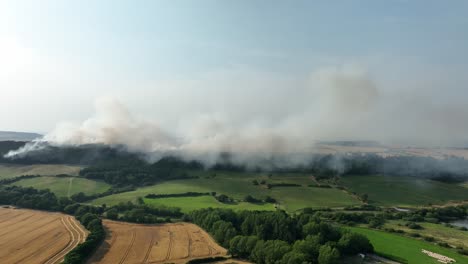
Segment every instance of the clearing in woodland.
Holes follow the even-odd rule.
[[[105,241],[94,255],[87,263],[111,264],[138,263],[186,263],[188,260],[216,256],[225,256],[227,251],[216,243],[206,232],[196,225],[188,223],[182,223],[151,225],[134,224],[104,220],[103,223],[107,232],[107,236]]]
[[[0,255],[1,263],[57,264],[63,261],[65,255],[80,243],[84,242],[88,233],[73,217],[59,213],[54,213],[31,210],[7,208],[0,208]]]

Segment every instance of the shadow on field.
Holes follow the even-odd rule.
[[[112,239],[112,231],[108,228],[103,225],[104,229],[106,233],[106,236],[104,240],[101,244],[97,249],[96,251],[86,263],[99,263],[107,253],[111,247]],[[111,241],[111,243],[107,242],[110,241]]]

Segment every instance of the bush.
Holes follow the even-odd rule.
[[[432,242],[436,241],[435,240],[434,237],[426,236],[427,237],[423,237],[425,241]]]
[[[409,222],[405,224],[405,225],[411,229],[414,229],[419,230],[424,228],[420,225],[414,222]]]

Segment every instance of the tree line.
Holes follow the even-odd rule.
[[[282,211],[269,212],[261,211],[243,211],[237,212],[225,209],[213,209],[209,208],[194,211],[185,216],[186,220],[191,221],[207,230],[220,244],[227,248],[232,255],[261,264],[286,263],[290,264],[301,263],[311,263],[328,264],[339,263],[344,256],[360,253],[372,252],[373,248],[368,239],[364,236],[346,231],[325,222],[311,214],[289,215]]]

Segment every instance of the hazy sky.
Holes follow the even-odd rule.
[[[317,137],[324,138],[340,128],[342,122],[347,129],[336,137],[401,140],[417,138],[420,133],[429,133],[427,140],[468,142],[468,15],[468,1],[393,0],[315,1],[129,1],[1,0],[0,8],[0,130],[47,132],[63,121],[80,122],[93,115],[95,98],[114,98],[127,107],[131,113],[156,122],[166,129],[184,130],[192,123],[186,120],[212,118],[229,123],[230,128],[263,124],[267,127],[293,127],[303,123],[318,125],[323,124],[327,129],[316,133]],[[349,100],[357,102],[351,111],[360,116],[371,111],[372,118],[356,120],[346,115],[350,109],[341,109],[341,103]],[[309,92],[309,87],[324,83],[323,87],[350,86],[349,92]],[[291,133],[296,130],[277,128],[276,132]],[[403,128],[393,130],[390,121]],[[322,112],[319,117],[308,112]],[[384,132],[395,136],[378,136]],[[364,128],[371,133],[363,133],[359,128]]]

